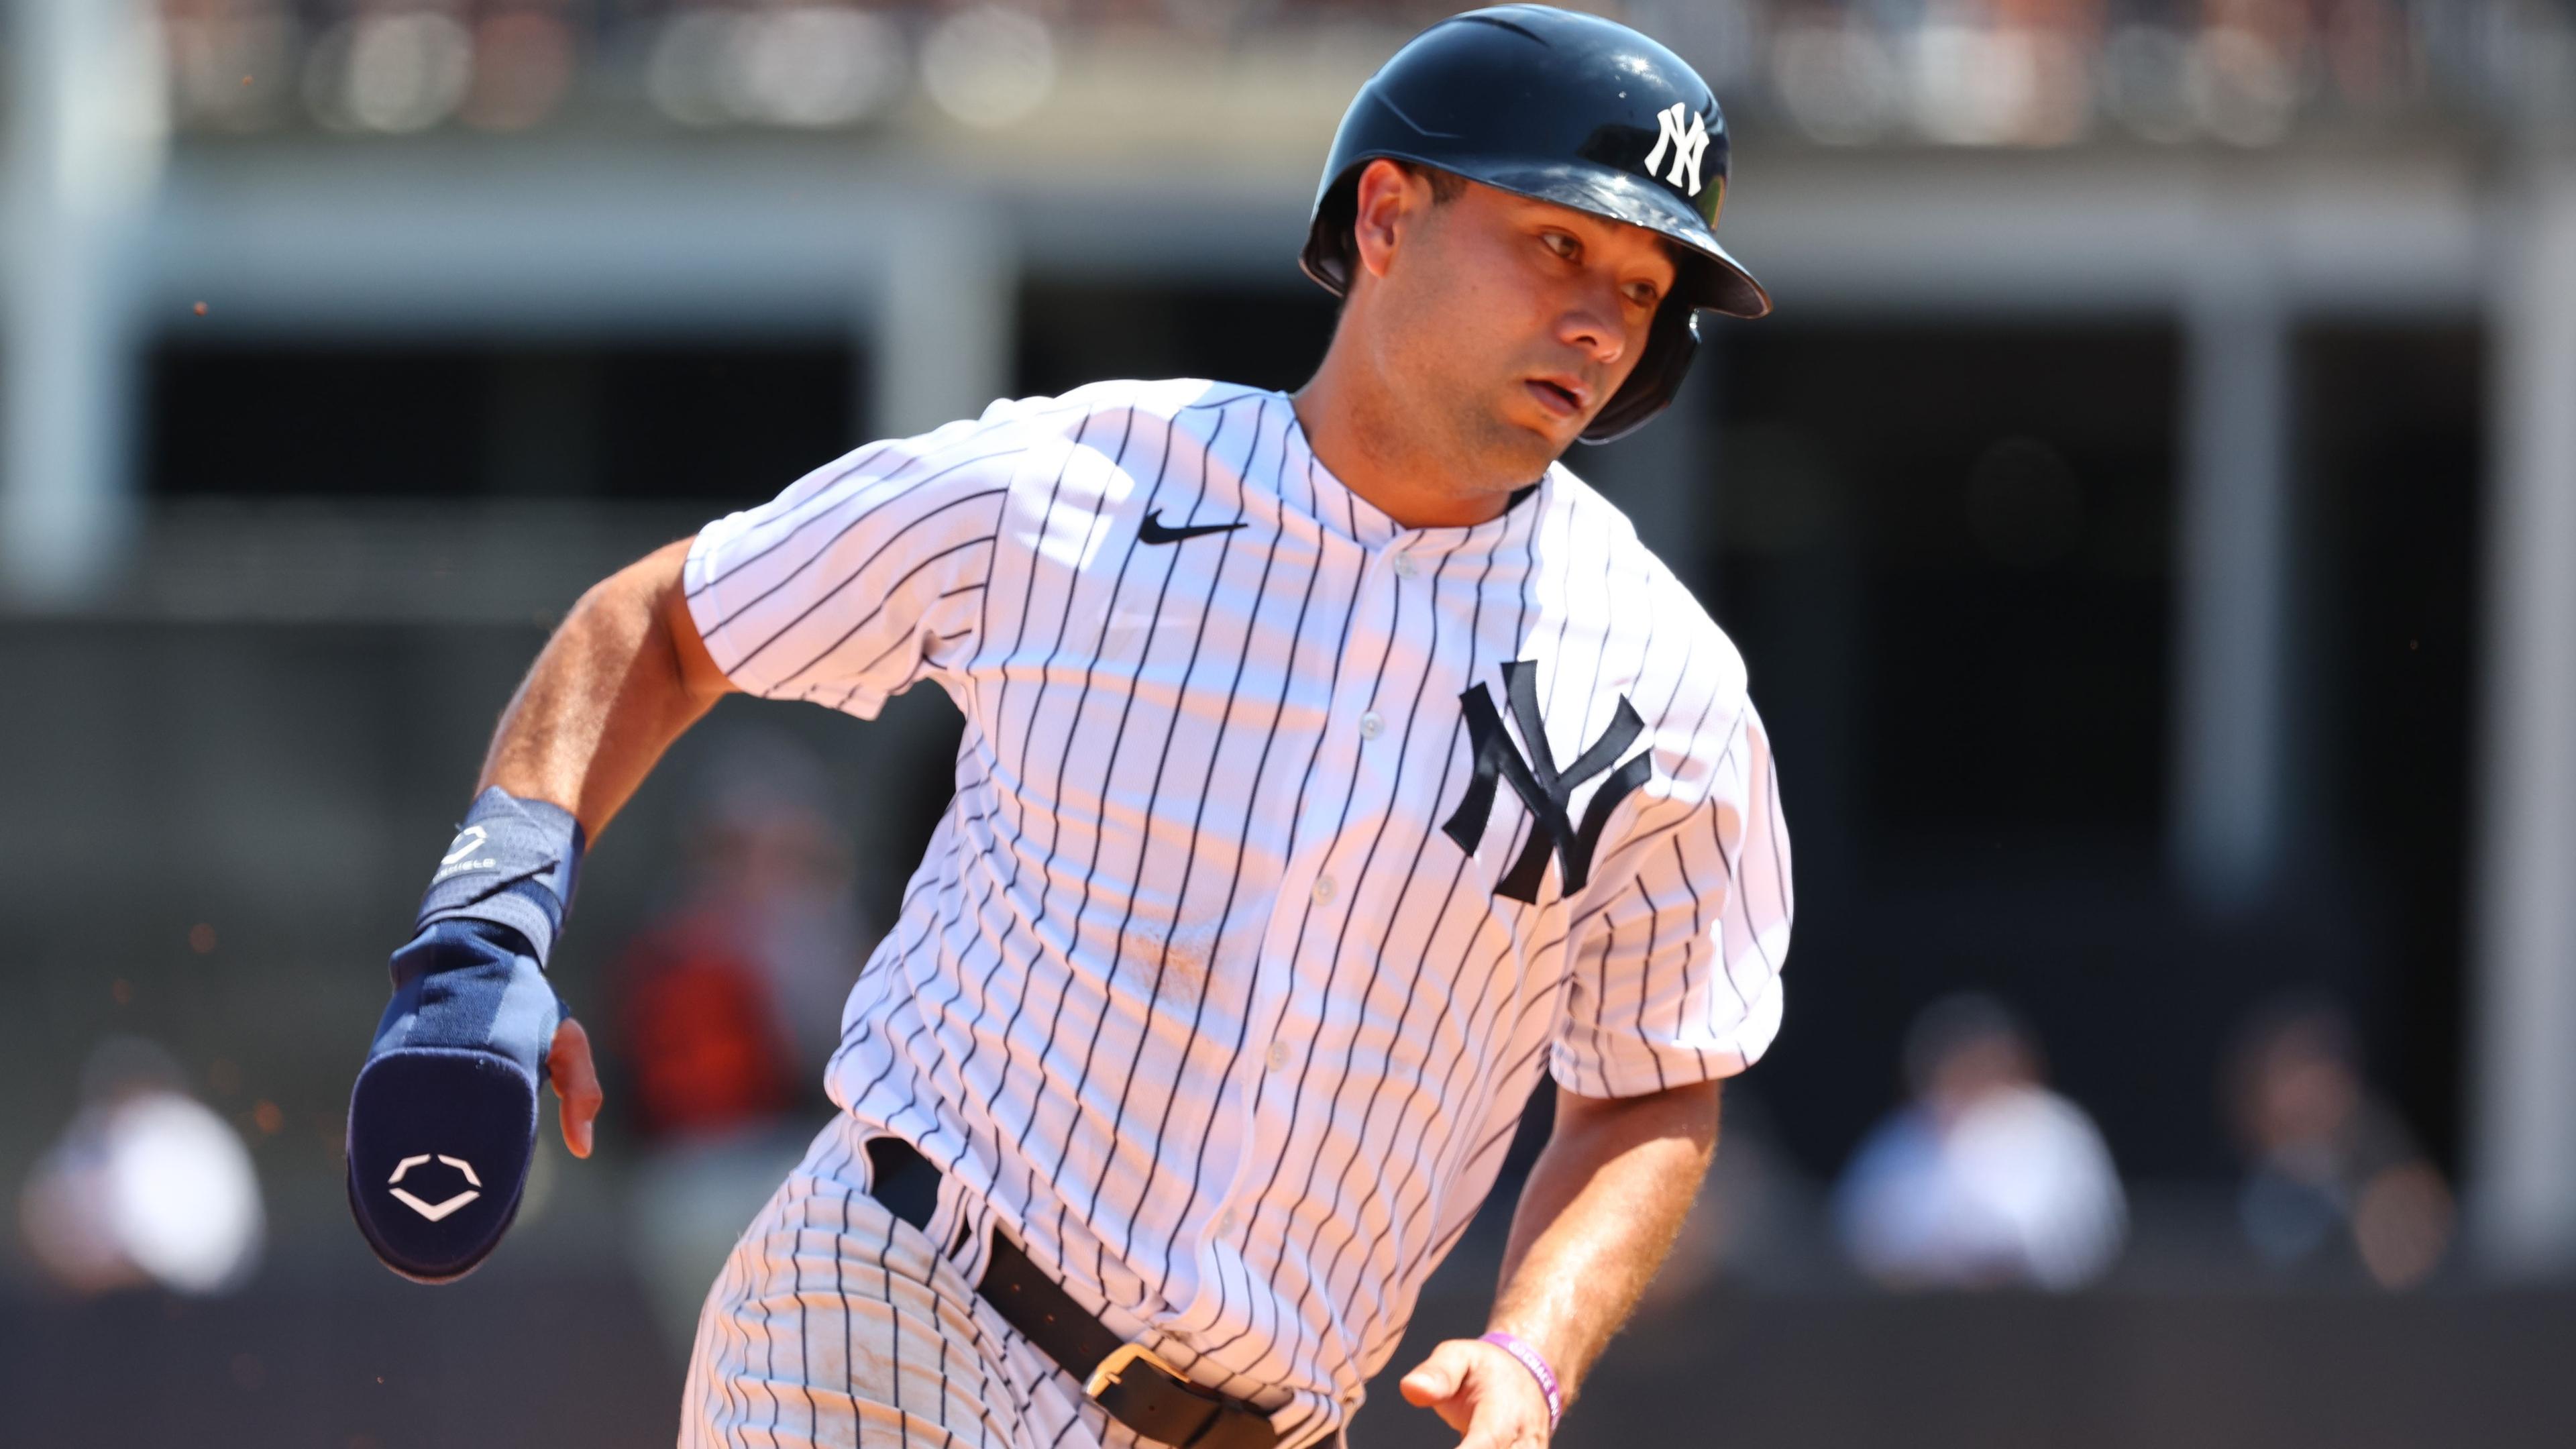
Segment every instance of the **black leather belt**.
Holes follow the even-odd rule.
[[[1085,1385],[1086,1392],[1112,1416],[1146,1439],[1184,1449],[1275,1449],[1280,1440],[1267,1415],[1249,1405],[1197,1386],[1142,1346],[1125,1341],[1085,1310],[999,1229],[995,1229],[978,1291],[1024,1337]],[[898,1217],[926,1234],[936,1209],[941,1173],[900,1137],[880,1136],[868,1140],[873,1196]],[[1338,1434],[1316,1449],[1336,1449]]]

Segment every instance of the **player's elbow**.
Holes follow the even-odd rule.
[[[584,637],[602,652],[630,653],[655,676],[665,677],[691,713],[703,710],[734,687],[710,656],[688,607],[682,574],[692,540],[684,539],[660,548],[593,585],[576,604],[563,625],[566,633]]]
[[[676,676],[691,705],[702,711],[736,688],[710,653],[688,599],[684,579],[685,562],[694,542],[694,538],[676,541],[630,566],[629,572],[638,574],[641,585],[649,589],[661,643],[667,648]]]

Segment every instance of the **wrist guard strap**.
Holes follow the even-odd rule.
[[[514,797],[496,786],[484,790],[474,801],[422,898],[414,932],[444,920],[479,920],[509,929],[524,938],[541,967],[561,931],[575,888],[584,841],[581,826],[570,812],[550,803]]]

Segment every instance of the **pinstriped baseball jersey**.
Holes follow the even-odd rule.
[[[1327,472],[1281,393],[1192,381],[1104,383],[854,453],[700,535],[684,572],[691,612],[716,662],[748,693],[817,702],[864,717],[925,676],[965,714],[955,793],[890,931],[850,995],[828,1088],[843,1108],[914,1142],[1068,1287],[1215,1389],[1272,1403],[1316,1433],[1344,1418],[1397,1341],[1423,1280],[1470,1222],[1541,1070],[1578,1094],[1628,1096],[1735,1073],[1759,1056],[1777,1031],[1793,892],[1772,759],[1736,650],[1615,509],[1561,465],[1478,527],[1404,529]]]

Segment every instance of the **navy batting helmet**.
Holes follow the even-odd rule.
[[[1317,196],[1301,265],[1315,280],[1339,296],[1350,286],[1358,173],[1379,157],[1434,168],[1486,185],[1652,230],[1678,244],[1681,272],[1631,375],[1581,436],[1602,443],[1636,428],[1671,403],[1696,349],[1698,308],[1754,319],[1771,310],[1767,292],[1713,238],[1728,178],[1728,137],[1714,93],[1689,65],[1653,40],[1614,21],[1539,5],[1511,4],[1465,13],[1437,23],[1409,42],[1360,90],[1339,126]]]

